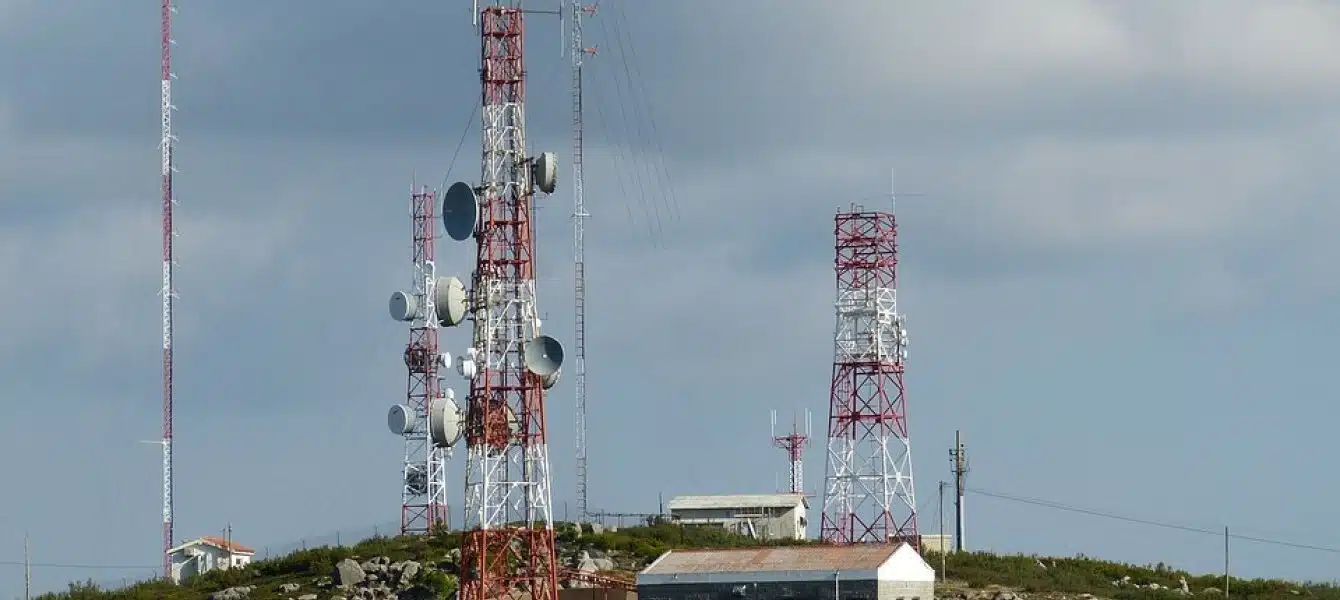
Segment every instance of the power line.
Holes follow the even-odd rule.
[[[26,564],[32,567],[55,568],[71,568],[97,570],[119,570],[142,569],[152,570],[161,568],[161,565],[101,565],[66,563],[40,563],[34,562]],[[24,561],[0,561],[0,566],[17,566],[21,567],[25,565]]]
[[[968,492],[983,496],[1037,506],[1155,527],[1214,536],[1221,538],[1225,537],[1224,531],[1127,516],[1100,510],[1080,507],[1042,499],[1015,496],[976,488],[965,488]],[[1230,533],[1229,538],[1296,549],[1340,554],[1340,548],[1301,543],[1283,540]]]

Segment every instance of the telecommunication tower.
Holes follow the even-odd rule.
[[[905,542],[919,546],[910,446],[906,416],[904,376],[908,342],[904,316],[897,311],[896,277],[897,271],[896,219],[892,212],[871,211],[856,206],[835,216],[836,324],[821,539],[826,542],[839,544]]]
[[[161,0],[161,130],[160,151],[161,155],[162,235],[162,346],[162,432],[160,441],[162,453],[162,509],[163,529],[162,534],[163,552],[162,556],[163,578],[171,578],[171,563],[169,555],[173,539],[173,405],[174,401],[173,382],[173,319],[176,291],[173,283],[174,265],[174,236],[173,211],[176,201],[173,194],[173,153],[176,139],[172,133],[171,115],[174,108],[171,98],[171,81],[175,78],[171,66],[171,47],[174,43],[171,33],[172,15],[177,11],[170,0]]]
[[[595,47],[588,48],[583,45],[583,13],[594,15],[596,7],[584,5],[581,0],[572,0],[569,11],[572,75],[571,89],[572,99],[573,226],[574,294],[574,340],[576,487],[579,520],[586,523],[590,515],[587,493],[586,407],[585,325],[585,285],[584,222],[589,215],[584,206],[583,185],[584,124],[583,119],[583,64],[586,54],[595,55]]]
[[[559,379],[564,347],[555,339],[540,333],[535,280],[534,198],[537,191],[550,195],[556,187],[557,162],[554,153],[527,154],[525,139],[525,74],[523,50],[524,16],[519,0],[498,1],[476,8],[481,41],[482,127],[482,166],[479,186],[455,182],[443,197],[443,220],[448,236],[458,241],[474,238],[478,254],[466,305],[472,319],[472,344],[456,363],[457,372],[471,383],[462,425],[467,451],[465,486],[465,532],[462,542],[460,600],[530,599],[556,600],[558,587],[544,395]]]
[[[773,445],[786,451],[788,456],[789,466],[790,492],[797,494],[804,494],[803,467],[803,451],[809,446],[811,434],[810,417],[809,410],[805,412],[804,431],[801,430],[799,422],[793,419],[792,427],[790,432],[779,436],[776,431],[777,421],[777,414],[775,410],[771,412],[772,436]]]
[[[387,416],[389,430],[405,439],[401,473],[401,535],[427,533],[448,523],[445,464],[460,433],[460,412],[451,390],[443,385],[441,376],[450,362],[450,356],[439,351],[439,328],[459,325],[466,317],[466,294],[462,282],[456,277],[439,277],[436,272],[435,253],[437,194],[423,187],[410,188],[412,223],[412,259],[415,271],[413,288],[410,292],[398,291],[392,294],[388,308],[394,320],[410,323],[409,340],[402,356],[408,372],[405,403],[391,406]]]

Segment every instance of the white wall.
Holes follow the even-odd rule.
[[[254,556],[246,554],[232,553],[230,562],[228,552],[207,544],[196,544],[179,550],[171,556],[173,566],[172,570],[174,581],[179,582],[197,574],[202,574],[211,570],[247,566]]]
[[[671,509],[671,517],[686,525],[715,525],[740,533],[748,533],[748,525],[752,523],[754,535],[761,539],[804,539],[807,535],[807,517],[803,504],[790,508],[742,508],[702,509]]]
[[[885,563],[878,568],[878,579],[882,581],[913,582],[936,582],[936,573],[933,567],[910,545],[902,544]]]

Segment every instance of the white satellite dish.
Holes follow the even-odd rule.
[[[467,380],[472,380],[477,374],[477,363],[472,359],[462,357],[457,363],[456,369],[458,374],[463,378]]]
[[[450,447],[459,440],[463,431],[461,414],[458,406],[451,397],[442,397],[431,401],[429,409],[429,430],[434,445],[441,447]]]
[[[416,421],[416,417],[414,411],[411,407],[400,404],[395,404],[389,409],[387,419],[388,427],[394,435],[406,435],[414,432]]]
[[[443,198],[442,207],[442,217],[445,229],[449,237],[457,241],[463,241],[470,238],[477,226],[480,212],[479,199],[473,188],[469,184],[462,182],[456,182],[449,187]]]
[[[420,310],[418,298],[412,294],[407,293],[403,291],[396,291],[391,296],[389,302],[389,311],[391,316],[394,320],[407,322],[415,320],[420,315]]]
[[[527,369],[538,376],[543,377],[555,374],[561,367],[563,359],[563,347],[557,339],[546,335],[540,335],[526,342],[523,347],[523,361]]]
[[[555,152],[543,152],[532,160],[532,180],[535,186],[546,194],[552,193],[556,190],[557,170],[557,162]]]
[[[462,282],[454,276],[440,277],[436,280],[435,292],[435,309],[441,325],[447,327],[453,327],[463,322],[468,312],[468,295]]]
[[[541,377],[542,388],[546,390],[551,389],[559,381],[561,374],[561,368],[546,376]]]

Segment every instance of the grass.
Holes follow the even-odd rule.
[[[1059,592],[1073,594],[1087,593],[1099,597],[1120,600],[1145,600],[1185,598],[1180,592],[1180,580],[1184,577],[1192,594],[1201,598],[1220,596],[1204,593],[1207,588],[1224,589],[1224,575],[1195,575],[1161,564],[1140,566],[1123,564],[1082,556],[1070,558],[1055,558],[1021,555],[1001,555],[965,552],[946,555],[946,571],[949,579],[973,588],[998,585],[1028,593]],[[1340,587],[1319,583],[1298,583],[1275,580],[1230,578],[1229,594],[1233,599],[1254,600],[1293,598],[1299,600],[1340,600]],[[1163,590],[1138,589],[1132,586],[1114,586],[1112,582],[1129,576],[1131,584],[1147,585],[1156,582]],[[939,570],[940,558],[937,554],[928,556],[929,562]]]
[[[442,533],[429,536],[371,538],[351,547],[317,547],[253,563],[246,568],[210,572],[176,587],[159,581],[144,582],[119,590],[102,590],[90,582],[70,584],[68,591],[39,595],[37,600],[203,600],[212,592],[238,585],[256,586],[250,600],[275,600],[292,596],[278,592],[279,585],[296,582],[304,587],[297,595],[314,592],[313,580],[330,575],[337,561],[351,557],[364,560],[383,555],[395,561],[413,559],[428,567],[444,565],[450,551],[459,547],[459,533]],[[1180,597],[1180,578],[1186,579],[1193,594],[1200,598],[1211,597],[1201,593],[1206,588],[1223,589],[1222,575],[1192,575],[1161,564],[1143,566],[1127,565],[1085,557],[1057,558],[979,553],[952,553],[945,557],[950,584],[979,589],[998,585],[1030,594],[1087,594],[1117,600],[1169,600]],[[572,525],[559,526],[558,545],[572,554],[581,550],[600,550],[617,557],[618,570],[628,574],[671,548],[750,547],[760,545],[751,539],[719,530],[663,524],[624,528],[614,532],[579,535]],[[1281,581],[1233,579],[1230,583],[1231,596],[1236,599],[1340,600],[1340,588],[1328,584],[1294,583]],[[425,569],[418,582],[446,599],[456,587],[455,577],[440,571]],[[1168,589],[1154,590],[1114,586],[1112,582],[1128,575],[1134,584],[1156,583]],[[941,560],[937,554],[927,558],[938,569]]]

